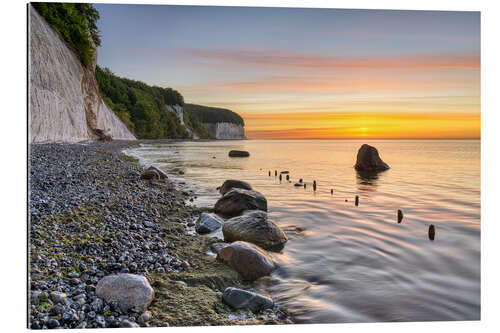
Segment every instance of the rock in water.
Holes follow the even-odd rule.
[[[389,169],[389,167],[386,163],[382,161],[376,148],[366,144],[363,144],[359,150],[358,149],[357,159],[355,167],[356,170],[364,172],[376,172],[383,171]]]
[[[224,302],[228,304],[232,307],[236,309],[249,309],[255,313],[267,309],[272,308],[274,304],[273,300],[268,297],[263,296],[253,292],[241,289],[230,287],[225,289],[222,297]]]
[[[403,214],[401,210],[399,208],[397,213],[398,223],[401,223],[403,218]]]
[[[217,257],[217,259],[222,261],[232,267],[241,275],[243,279],[252,281],[264,276],[269,275],[275,268],[275,264],[271,257],[266,252],[256,245],[242,241],[237,241],[219,250]]]
[[[153,170],[157,172],[161,180],[162,179],[167,179],[168,177],[166,173],[158,168],[153,166],[150,166],[150,167],[146,169],[146,171],[151,170]]]
[[[252,190],[252,187],[246,182],[238,180],[226,180],[219,189],[219,192],[223,195],[231,190],[231,189],[236,188],[240,188],[248,190]]]
[[[116,301],[123,312],[133,308],[144,312],[154,298],[154,291],[147,279],[143,276],[124,273],[126,274],[108,275],[103,278],[97,283],[96,290],[96,294],[107,302]]]
[[[153,179],[158,180],[160,179],[160,176],[158,172],[154,170],[148,169],[143,172],[140,177],[142,179],[149,180]]]
[[[245,212],[244,215],[232,218],[226,221],[223,226],[222,230],[225,242],[244,241],[249,242],[257,245],[264,249],[274,251],[280,251],[284,246],[288,239],[280,227],[270,220],[268,218],[266,212],[257,210],[255,211]]]
[[[210,250],[216,254],[222,249],[230,244],[223,242],[218,242],[210,244]]]
[[[267,211],[267,201],[265,197],[258,192],[254,191],[237,188],[233,188],[217,201],[214,208],[215,213],[221,214],[225,216],[236,216],[240,215],[243,211],[248,210],[258,210]]]
[[[220,228],[224,222],[221,218],[214,214],[208,213],[202,213],[200,217],[196,223],[196,227],[195,228],[198,233],[203,234],[209,233],[214,231]]]
[[[229,157],[248,157],[250,156],[249,152],[245,151],[235,150],[231,150],[229,153]]]

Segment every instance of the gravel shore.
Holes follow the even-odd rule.
[[[34,329],[47,328],[80,328],[158,326],[182,326],[290,323],[287,314],[277,308],[258,314],[241,310],[235,311],[221,301],[222,293],[226,287],[234,286],[247,289],[251,287],[233,270],[207,254],[210,244],[221,240],[191,234],[190,229],[202,210],[185,204],[194,195],[167,181],[140,181],[142,169],[137,161],[121,153],[123,149],[133,146],[136,142],[116,142],[108,143],[96,142],[85,144],[43,144],[30,146],[29,169],[29,247],[29,326]],[[114,273],[131,273],[143,275],[148,279],[155,291],[155,299],[146,312],[130,310],[125,313],[115,304],[106,302],[95,294],[96,283],[103,277]]]

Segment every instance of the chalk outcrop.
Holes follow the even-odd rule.
[[[107,106],[103,101],[100,95],[94,72],[97,61],[97,52],[94,52],[94,57],[88,67],[84,67],[76,54],[63,40],[59,35],[36,11],[33,7],[29,6],[29,138],[30,142],[75,142],[99,139],[99,133],[103,133],[114,139],[136,140],[134,136],[115,114]]]
[[[233,123],[225,122],[219,122],[217,123],[203,123],[209,133],[213,138],[218,139],[224,140],[239,139],[246,139],[243,125],[238,125]]]

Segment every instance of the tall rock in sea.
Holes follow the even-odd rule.
[[[43,142],[75,142],[98,139],[103,134],[108,135],[114,139],[136,140],[126,126],[103,101],[99,93],[99,88],[95,78],[95,69],[97,61],[97,51],[94,52],[94,56],[89,66],[83,66],[77,55],[63,40],[60,36],[30,4],[29,7],[29,22],[28,26],[29,46],[29,60],[28,67],[29,85],[28,89],[29,99],[29,139],[30,143]]]
[[[376,172],[383,171],[389,169],[389,166],[384,162],[382,160],[379,155],[378,150],[374,147],[367,144],[363,144],[358,151],[356,164],[354,166],[357,171],[364,172]]]

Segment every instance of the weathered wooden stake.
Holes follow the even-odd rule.
[[[359,204],[359,197],[357,194],[355,197],[355,206],[358,206]]]
[[[399,208],[397,213],[398,223],[401,223],[403,218],[403,214],[401,210]]]
[[[315,179],[313,182],[313,190],[316,191],[316,187],[317,185]]]
[[[301,177],[299,180],[299,183],[302,183],[303,181],[303,179]]]
[[[288,176],[290,175],[286,175],[286,180],[288,181],[290,177]]]
[[[331,189],[331,195],[333,195],[333,189]]]
[[[428,234],[430,240],[433,241],[435,237],[435,229],[434,225],[431,224],[429,227]]]
[[[271,175],[271,171],[268,172],[269,178]]]
[[[282,180],[282,175],[280,173],[279,177],[280,183]]]
[[[275,170],[275,178],[277,175],[277,170]]]

